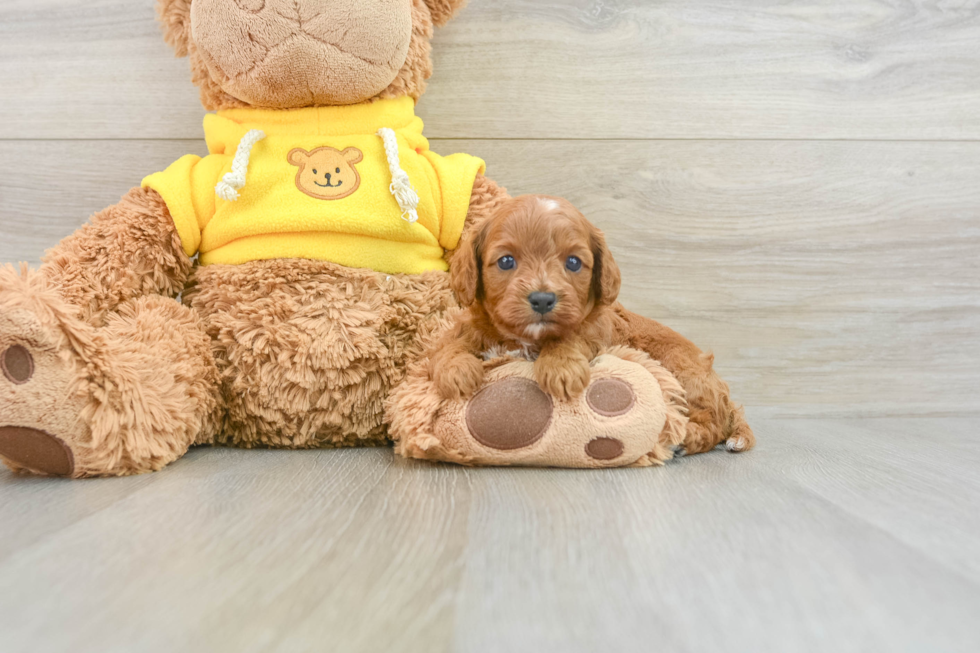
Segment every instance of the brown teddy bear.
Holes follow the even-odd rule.
[[[304,0],[161,0],[158,8],[167,42],[189,60],[205,109],[209,157],[187,157],[149,178],[47,253],[40,270],[0,271],[0,456],[12,469],[75,477],[134,474],[162,468],[197,443],[302,448],[389,443],[382,420],[386,392],[403,377],[406,363],[419,355],[420,341],[455,303],[448,282],[445,252],[456,246],[465,224],[478,223],[506,193],[483,174],[483,161],[463,155],[440,157],[431,152],[413,108],[431,75],[430,44],[434,26],[447,23],[466,0]]]
[[[467,155],[439,156],[431,152],[414,109],[431,73],[430,42],[434,27],[448,22],[466,0],[160,0],[159,11],[167,42],[187,57],[204,106],[208,157],[187,156],[153,175],[48,252],[39,270],[0,268],[0,457],[13,470],[68,477],[125,475],[159,470],[197,444],[293,448],[390,444],[384,417],[385,399],[457,305],[449,285],[448,260],[462,237],[507,198],[506,192],[485,176],[483,161]],[[647,452],[662,460],[680,439],[683,401],[667,375],[637,377],[637,366],[660,370],[651,360],[612,351],[596,380],[617,379],[652,417],[648,434],[615,464],[642,463]],[[399,445],[403,454],[439,458],[426,429],[438,422],[443,433],[462,426],[449,413],[437,420],[433,414]],[[534,441],[552,448],[563,435],[563,414],[576,408],[558,408],[548,415]],[[524,462],[580,466],[583,449],[576,443],[573,457],[537,451]],[[443,460],[508,462],[481,458],[478,445],[446,445]],[[498,394],[475,433],[500,433],[486,421],[509,397]],[[542,414],[532,391],[527,421],[511,410],[518,423],[538,423]],[[609,446],[592,444],[591,460],[611,460]],[[621,424],[625,434],[636,428],[636,414]],[[509,373],[519,380],[525,372],[514,362]]]

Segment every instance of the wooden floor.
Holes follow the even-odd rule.
[[[473,0],[434,40],[435,76],[418,109],[436,152],[466,151],[488,160],[488,174],[513,191],[565,195],[605,230],[624,275],[623,302],[710,347],[759,436],[759,449],[739,457],[717,452],[654,469],[613,471],[473,470],[403,461],[387,450],[296,452],[197,450],[161,473],[126,479],[70,482],[18,477],[0,468],[0,652],[41,651],[747,651],[980,651],[980,180],[980,0]],[[0,10],[0,261],[38,262],[42,252],[141,180],[186,153],[203,153],[202,112],[184,60],[173,59],[153,21],[153,0],[1,0]]]
[[[395,459],[390,449],[307,452],[196,450],[163,473],[119,480],[80,482],[26,479],[0,473],[0,651],[481,651],[750,651],[755,652],[980,651],[980,444],[978,419],[769,419],[749,413],[764,446],[743,457],[719,451],[670,463],[665,469],[599,471],[467,469]]]

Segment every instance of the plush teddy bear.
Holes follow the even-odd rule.
[[[300,448],[388,443],[382,407],[387,391],[403,377],[406,363],[420,354],[420,340],[455,303],[448,283],[445,253],[454,249],[466,224],[478,222],[506,193],[483,174],[483,161],[466,155],[441,157],[431,152],[413,108],[431,75],[430,42],[434,27],[448,22],[466,0],[161,0],[158,8],[166,40],[180,56],[189,55],[193,79],[210,114],[204,119],[209,156],[187,156],[147,179],[47,253],[39,270],[5,268],[0,275],[0,456],[12,469],[74,477],[133,474],[160,469],[199,443]]]
[[[207,114],[204,124],[209,156],[188,156],[155,173],[48,252],[39,270],[0,268],[0,458],[13,470],[74,478],[133,474],[161,469],[196,444],[292,448],[389,444],[384,402],[457,304],[449,285],[448,262],[465,231],[481,223],[508,195],[485,175],[483,161],[464,154],[443,157],[431,152],[414,109],[431,73],[430,42],[434,26],[446,24],[466,0],[161,0],[158,7],[167,42],[189,62]],[[493,455],[446,435],[463,427],[459,415],[483,414],[475,433],[499,432],[509,424],[541,423],[541,392],[528,391],[524,408],[500,411],[526,371],[516,364],[496,370],[479,407],[428,415],[416,434],[403,430],[399,452],[438,459],[429,427],[445,436],[445,461],[583,465],[577,408],[559,407],[549,413],[529,457]],[[626,385],[639,408],[609,425],[629,435],[645,414],[656,428],[630,443],[617,465],[666,458],[661,442],[676,443],[682,399],[651,360],[615,351],[606,357],[595,380]],[[593,444],[589,460],[612,460],[610,447]],[[575,456],[540,453],[575,445]],[[511,420],[495,427],[487,422],[503,411]],[[416,377],[401,398],[423,389]],[[592,426],[605,410],[593,401]]]

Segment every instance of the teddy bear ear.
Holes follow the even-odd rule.
[[[343,158],[350,164],[353,165],[359,163],[363,160],[363,153],[358,148],[348,147],[342,153]]]
[[[310,159],[310,153],[301,148],[295,148],[288,153],[287,158],[288,162],[292,165],[302,167]]]
[[[424,0],[429,8],[433,22],[437,26],[443,26],[449,22],[466,4],[468,0]]]
[[[177,56],[182,57],[187,56],[191,35],[191,24],[190,11],[192,0],[158,0],[157,7],[158,17],[163,29],[165,41],[174,49]]]

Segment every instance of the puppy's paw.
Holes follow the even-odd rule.
[[[746,451],[751,448],[754,443],[750,443],[749,438],[742,436],[729,437],[725,442],[725,447],[727,451],[734,453],[740,453]]]
[[[736,427],[725,442],[725,446],[728,451],[734,453],[739,453],[747,451],[753,448],[756,443],[756,439],[751,429],[744,420],[744,416],[738,412]]]
[[[441,396],[446,399],[456,400],[470,396],[476,392],[483,383],[484,375],[483,363],[473,355],[462,355],[448,359],[432,369],[432,378]]]
[[[590,383],[591,373],[588,361],[583,357],[579,359],[573,359],[543,356],[534,363],[534,370],[535,378],[541,388],[547,393],[559,399],[570,400],[579,397]]]

